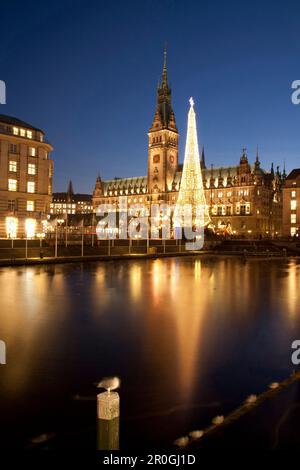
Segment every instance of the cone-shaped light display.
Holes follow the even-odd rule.
[[[183,211],[185,206],[190,205],[192,213],[192,224],[195,225],[207,226],[211,222],[208,207],[206,203],[201,170],[200,164],[198,143],[196,121],[196,115],[194,109],[194,103],[193,98],[190,98],[190,109],[188,115],[188,123],[184,162],[180,188],[174,215],[174,226],[183,226],[184,222],[182,218]],[[202,214],[200,218],[197,214],[199,214],[199,207]]]

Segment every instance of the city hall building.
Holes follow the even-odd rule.
[[[24,237],[33,238],[37,233],[42,232],[45,222],[49,213],[52,196],[52,186],[53,162],[50,158],[50,152],[54,149],[45,139],[45,135],[43,131],[27,123],[16,118],[0,114],[0,238],[20,238]]]
[[[201,159],[202,176],[206,200],[209,209],[211,220],[217,231],[246,236],[276,236],[281,234],[282,226],[282,186],[286,173],[281,174],[278,166],[275,172],[273,167],[268,171],[262,169],[258,153],[252,165],[248,158],[244,148],[236,166],[217,168],[212,165],[207,168],[203,149]],[[93,194],[93,205],[95,211],[99,204],[118,204],[118,196],[126,196],[128,206],[135,204],[143,204],[149,206],[154,203],[167,203],[174,207],[178,196],[182,173],[182,166],[178,159],[178,132],[171,100],[171,89],[168,83],[165,51],[163,70],[161,80],[157,90],[157,103],[153,121],[148,133],[148,170],[146,176],[127,178],[115,178],[111,180],[102,180],[98,175]]]

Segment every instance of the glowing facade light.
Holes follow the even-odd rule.
[[[14,217],[6,217],[6,230],[7,238],[11,238],[13,239],[17,237],[17,231],[18,223],[18,219]]]
[[[25,225],[26,237],[29,238],[34,238],[35,234],[36,224],[36,220],[34,219],[28,218],[27,220],[26,218]]]
[[[182,176],[178,197],[175,209],[175,223],[181,225],[180,220],[184,206],[188,205],[191,207],[192,213],[193,223],[199,224],[199,220],[197,220],[197,209],[200,208],[203,213],[200,222],[201,226],[207,226],[211,222],[208,207],[206,203],[201,170],[200,163],[198,143],[196,121],[196,115],[194,109],[194,102],[192,98],[190,98],[190,109],[188,115],[188,123],[185,153]]]

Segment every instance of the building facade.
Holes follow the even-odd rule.
[[[70,181],[68,187],[67,192],[61,192],[53,193],[52,201],[50,205],[50,214],[57,215],[62,215],[67,214],[71,215],[80,214],[88,214],[93,213],[92,195],[88,194],[74,193],[72,181]]]
[[[43,231],[44,224],[49,213],[52,194],[53,162],[49,156],[53,148],[45,139],[45,135],[43,131],[27,123],[16,118],[0,114],[0,238],[34,237],[36,233]]]
[[[283,235],[285,236],[300,237],[300,169],[294,169],[287,177],[283,189]]]
[[[282,224],[282,187],[285,175],[280,173],[279,166],[275,172],[273,167],[268,171],[262,169],[258,152],[253,164],[249,163],[245,148],[236,166],[217,168],[212,165],[207,169],[205,160],[204,149],[202,149],[201,163],[203,182],[206,200],[210,213],[211,220],[217,231],[246,236],[276,236],[281,234]],[[182,175],[182,166],[178,160],[178,132],[171,100],[171,89],[168,82],[165,52],[162,77],[157,90],[157,103],[153,121],[148,133],[148,171],[146,176],[127,178],[118,178],[103,181],[97,176],[93,197],[94,211],[99,204],[117,204],[120,196],[126,197],[128,206],[135,204],[143,204],[149,206],[154,203],[168,203],[171,207],[176,204]]]

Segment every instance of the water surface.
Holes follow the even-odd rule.
[[[55,445],[94,447],[96,382],[105,375],[118,375],[122,378],[121,397],[121,447],[166,447],[177,437],[206,426],[215,415],[232,409],[251,393],[257,393],[265,389],[270,382],[284,378],[294,370],[290,360],[292,340],[300,338],[300,314],[299,299],[300,263],[294,260],[251,260],[247,262],[236,258],[188,257],[178,258],[6,268],[0,269],[0,338],[7,343],[7,366],[0,366],[0,395],[1,441],[3,445],[28,446],[32,437],[45,433],[53,433]]]

